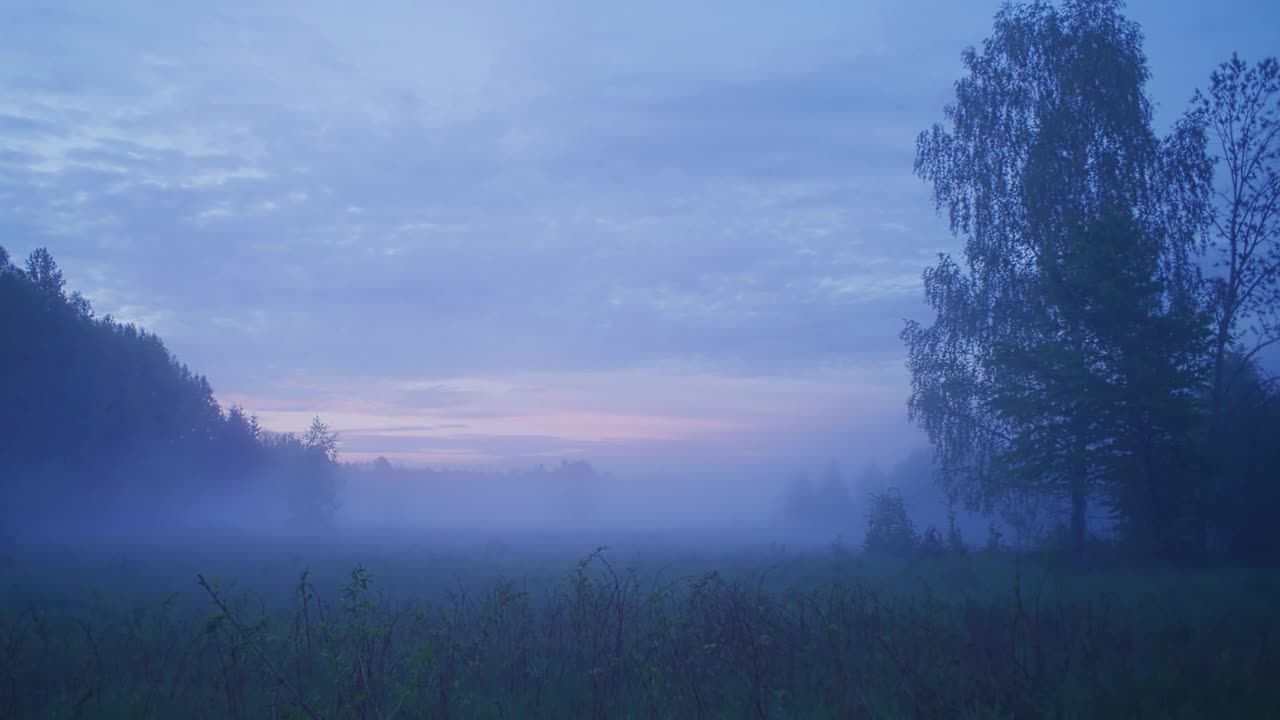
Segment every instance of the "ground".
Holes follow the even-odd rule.
[[[1279,575],[1269,571],[1241,569],[1184,570],[1078,569],[1039,558],[978,552],[943,558],[869,558],[843,546],[798,548],[747,538],[632,536],[602,551],[582,537],[513,533],[503,537],[431,534],[300,538],[204,538],[162,543],[16,544],[0,567],[0,717],[167,718],[763,718],[1275,717],[1280,705]]]

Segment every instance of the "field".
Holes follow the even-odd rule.
[[[235,540],[208,538],[159,545],[126,544],[13,546],[0,557],[0,718],[1260,718],[1280,716],[1280,578],[1260,570],[1191,571],[1077,570],[1010,555],[971,553],[962,557],[875,559],[839,546],[799,549],[745,539],[725,543],[709,537],[629,537],[602,551],[580,538],[527,534],[496,537],[424,535]]]

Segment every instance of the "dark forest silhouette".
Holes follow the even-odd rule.
[[[60,522],[89,523],[124,504],[133,505],[137,515],[154,519],[166,513],[187,514],[200,509],[191,505],[223,498],[279,498],[293,521],[311,525],[327,523],[336,507],[336,435],[317,418],[304,436],[263,432],[256,418],[237,406],[221,408],[207,379],[176,359],[157,335],[107,316],[97,318],[88,300],[78,292],[67,293],[62,272],[46,248],[35,249],[20,268],[0,246],[0,403],[0,472],[4,522],[10,529],[45,529]]]

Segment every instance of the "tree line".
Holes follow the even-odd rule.
[[[1150,74],[1138,25],[1123,15],[1120,0],[1072,0],[1059,6],[1043,2],[1005,5],[983,45],[963,52],[965,70],[941,122],[919,135],[915,166],[963,249],[959,255],[943,254],[923,275],[925,299],[935,314],[931,323],[908,322],[903,331],[912,383],[908,409],[932,441],[941,486],[971,507],[990,511],[1023,498],[1059,500],[1068,507],[1070,547],[1080,557],[1090,548],[1090,506],[1099,505],[1114,519],[1120,545],[1138,557],[1162,562],[1221,556],[1250,561],[1280,561],[1280,541],[1270,527],[1280,500],[1280,397],[1264,361],[1280,336],[1280,64],[1272,57],[1251,65],[1234,56],[1216,68],[1166,135],[1156,133],[1146,82]]]
[[[175,511],[199,498],[248,496],[265,488],[287,506],[292,519],[311,524],[327,522],[337,505],[336,469],[337,435],[317,417],[304,435],[265,433],[256,418],[237,405],[221,408],[206,377],[196,373],[172,355],[157,335],[107,316],[98,317],[87,299],[78,292],[67,293],[62,271],[46,248],[34,249],[20,268],[0,245],[0,485],[8,528],[55,523],[61,512],[90,496],[127,496]]]

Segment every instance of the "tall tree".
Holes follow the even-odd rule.
[[[1251,67],[1235,55],[1212,72],[1208,92],[1196,92],[1186,120],[1207,130],[1213,162],[1220,171],[1210,210],[1213,236],[1210,248],[1217,273],[1209,279],[1214,317],[1214,353],[1213,398],[1215,415],[1222,413],[1222,405],[1235,379],[1228,375],[1246,371],[1264,348],[1280,341],[1280,62],[1270,57]],[[1241,358],[1230,357],[1236,351]]]
[[[31,282],[51,299],[61,301],[65,298],[64,292],[65,280],[61,271],[58,267],[52,256],[46,248],[41,247],[32,251],[26,261],[26,273]]]
[[[1122,16],[1119,0],[1076,0],[1057,7],[1041,2],[1003,7],[981,51],[970,48],[962,55],[969,74],[956,84],[956,102],[945,109],[946,122],[920,134],[915,171],[933,185],[936,206],[946,209],[952,232],[966,242],[961,262],[944,255],[924,275],[926,300],[937,314],[932,326],[909,321],[903,332],[912,379],[909,412],[931,436],[943,484],[970,504],[988,509],[1013,492],[1050,494],[1070,500],[1072,548],[1083,550],[1089,498],[1115,478],[1115,455],[1132,456],[1134,444],[1122,452],[1119,437],[1139,430],[1106,422],[1158,391],[1140,384],[1126,355],[1125,333],[1139,324],[1163,317],[1180,330],[1148,336],[1166,362],[1160,386],[1166,389],[1195,381],[1175,346],[1195,325],[1191,254],[1198,207],[1177,190],[1187,185],[1183,176],[1201,164],[1182,127],[1163,143],[1151,131],[1151,105],[1143,90],[1148,72],[1138,26]],[[1128,306],[1142,311],[1124,313],[1125,324],[1112,313]],[[1170,425],[1164,417],[1140,425]]]
[[[1214,478],[1217,492],[1208,509],[1214,522],[1209,532],[1215,550],[1239,561],[1274,563],[1280,562],[1280,535],[1275,532],[1275,508],[1280,506],[1280,481],[1276,476],[1276,468],[1280,466],[1280,444],[1275,441],[1280,435],[1280,388],[1267,381],[1255,365],[1243,361],[1243,353],[1234,352],[1227,355],[1229,383],[1226,388],[1216,459],[1220,469]]]

